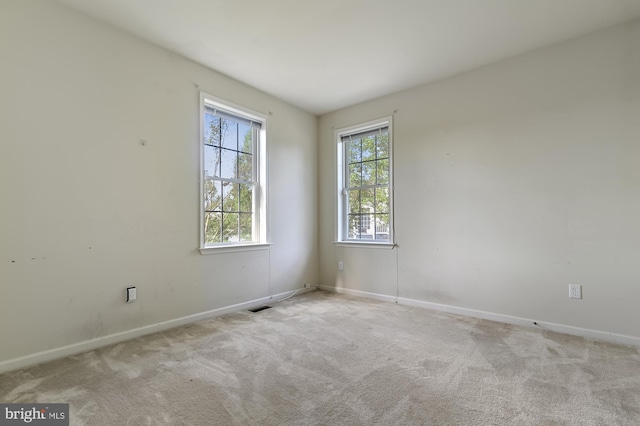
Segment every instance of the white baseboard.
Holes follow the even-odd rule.
[[[368,298],[385,302],[389,302],[396,303],[396,297],[382,294],[349,289],[341,287],[333,287],[321,285],[320,284],[319,289],[331,292],[339,293]]]
[[[273,303],[293,295],[315,290],[317,287],[293,290],[266,297],[219,308],[207,311],[141,327],[93,339],[20,357],[0,362],[0,373],[11,371],[89,351],[102,347],[129,340],[149,334],[173,328],[201,320],[239,311],[269,303]]]
[[[640,346],[640,338],[631,336],[589,329],[525,318],[489,312],[418,300],[398,297],[337,287],[323,286],[318,287],[323,290],[373,299],[386,302],[391,302],[409,306],[417,307],[464,316],[494,321],[521,326],[541,329],[590,339],[634,346]]]

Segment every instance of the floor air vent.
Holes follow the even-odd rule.
[[[272,307],[264,305],[266,306],[262,306],[251,309],[248,311],[255,313],[268,309],[269,309]]]

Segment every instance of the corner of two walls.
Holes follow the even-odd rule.
[[[319,118],[320,206],[320,268],[322,285],[415,301],[513,318],[539,320],[570,327],[628,336],[640,342],[636,324],[640,323],[640,270],[635,266],[640,256],[640,168],[636,165],[640,156],[640,54],[640,21],[634,21],[506,60],[447,79],[330,113]],[[395,226],[398,248],[391,250],[334,247],[336,179],[334,129],[390,115],[394,111]],[[568,284],[583,285],[583,300],[568,299]],[[338,272],[337,261],[344,261],[344,271]]]

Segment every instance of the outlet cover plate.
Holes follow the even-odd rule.
[[[135,301],[137,297],[137,294],[136,287],[128,287],[126,290],[126,303],[131,303]]]
[[[581,285],[571,284],[569,284],[569,298],[576,299],[582,299],[582,289]]]

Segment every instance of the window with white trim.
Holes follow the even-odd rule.
[[[266,117],[260,114],[202,93],[201,100],[201,222],[200,230],[201,249],[230,246],[266,243],[266,162],[265,142],[266,130]]]
[[[392,174],[392,121],[390,116],[384,119],[347,128],[336,131],[338,164],[338,219],[337,242],[348,242],[393,243]]]

